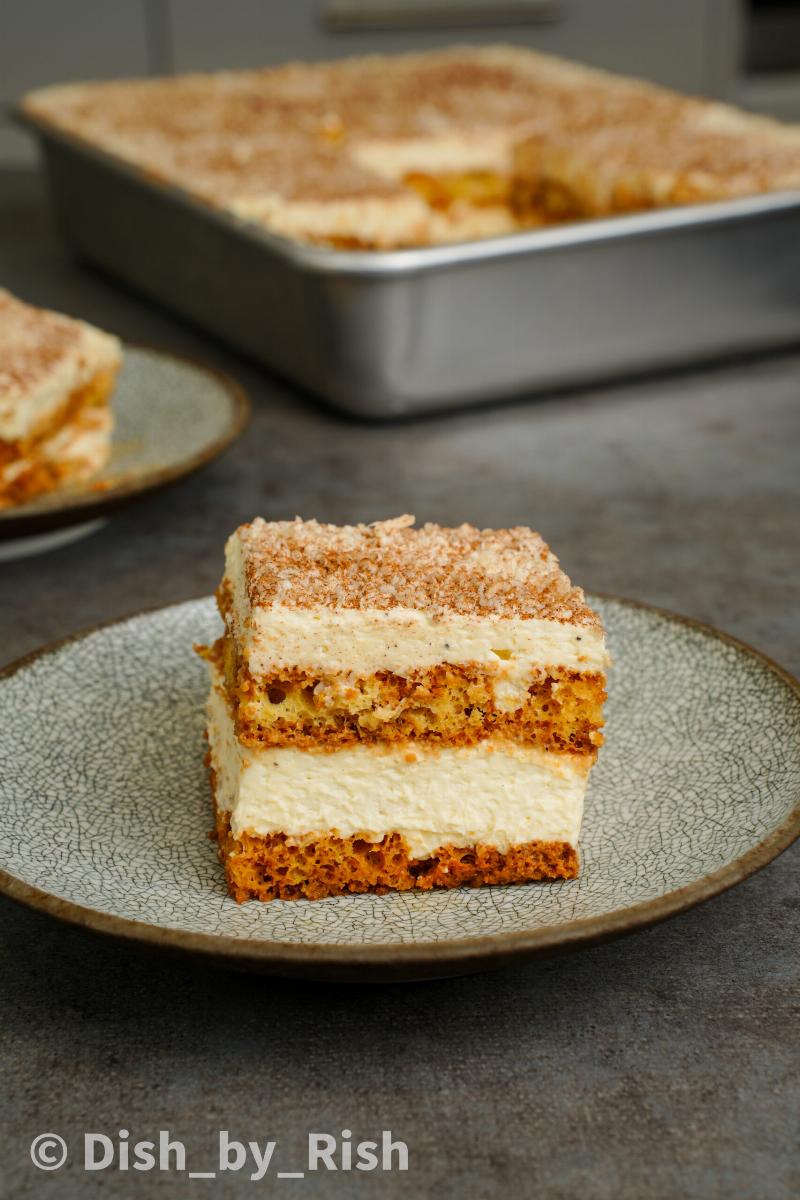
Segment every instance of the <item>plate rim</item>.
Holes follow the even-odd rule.
[[[141,351],[158,359],[169,360],[187,366],[217,382],[227,397],[230,409],[225,426],[215,437],[190,456],[170,465],[153,469],[133,479],[124,480],[102,492],[94,493],[89,489],[64,493],[65,503],[31,511],[19,511],[26,506],[14,506],[0,512],[0,542],[55,530],[111,513],[139,496],[153,493],[199,470],[221,455],[236,441],[246,428],[252,415],[252,403],[244,386],[226,372],[189,354],[149,343],[122,339],[123,363],[126,350]]]
[[[789,816],[732,862],[672,891],[610,912],[555,925],[432,942],[322,943],[279,941],[184,930],[109,913],[60,897],[28,883],[0,866],[0,895],[72,925],[153,948],[168,949],[234,967],[246,967],[276,974],[313,978],[374,979],[429,978],[500,967],[512,961],[540,957],[605,942],[664,921],[713,898],[762,870],[800,837],[800,789]],[[586,591],[590,603],[595,599],[647,612],[668,622],[682,625],[728,645],[756,660],[800,698],[800,680],[771,658],[748,643],[712,625],[661,607],[608,592]],[[214,597],[206,594],[165,605],[150,606],[92,625],[36,649],[0,668],[0,684],[38,660],[113,626],[202,601],[212,602]]]

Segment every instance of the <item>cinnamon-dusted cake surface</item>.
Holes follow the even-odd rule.
[[[625,193],[629,207],[681,202],[794,186],[800,154],[798,134],[768,119],[518,47],[498,45],[349,59],[325,63],[294,63],[271,69],[59,86],[31,93],[23,105],[31,116],[65,130],[143,170],[147,176],[178,185],[201,200],[287,237],[346,248],[384,249],[482,237],[559,220],[622,210],[619,195]],[[651,151],[615,191],[603,183],[610,164],[629,155],[634,147]],[[585,192],[594,199],[580,209],[557,195],[559,178],[572,196],[579,171],[588,176]],[[674,186],[663,187],[662,172],[673,176]],[[712,187],[702,185],[701,159]],[[583,159],[572,152],[586,146]]]
[[[546,619],[596,627],[600,626],[581,589],[573,586],[540,534],[524,526],[505,530],[482,529],[466,524],[450,529],[429,522],[417,528],[411,515],[365,525],[340,526],[301,520],[269,523],[259,518],[237,530],[243,554],[247,596],[251,606],[389,610],[397,607],[442,616],[450,614]]]

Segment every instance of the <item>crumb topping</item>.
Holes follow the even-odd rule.
[[[574,587],[539,534],[526,527],[486,531],[467,524],[451,529],[428,523],[416,529],[414,516],[407,515],[370,525],[338,526],[303,520],[267,523],[260,517],[236,530],[243,552],[244,576],[251,607],[287,606],[296,608],[373,609],[384,611],[400,608],[422,611],[434,616],[465,615],[548,619],[583,626],[600,627],[599,617],[587,606],[582,589]]]
[[[68,355],[74,353],[80,345],[83,337],[83,328],[81,323],[54,312],[29,305],[17,299],[4,289],[0,289],[0,408],[19,402]]]

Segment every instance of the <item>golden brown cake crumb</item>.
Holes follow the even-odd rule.
[[[499,737],[564,753],[587,755],[593,760],[602,741],[603,707],[606,697],[604,676],[598,672],[581,672],[560,668],[542,669],[517,707],[504,711],[497,707],[495,692],[496,676],[478,664],[445,664],[400,675],[385,670],[366,677],[313,673],[300,669],[288,670],[256,680],[236,658],[233,638],[221,638],[205,655],[218,663],[235,720],[237,736],[246,745],[285,746],[328,751],[360,743],[428,741],[441,745],[471,745],[486,738]]]

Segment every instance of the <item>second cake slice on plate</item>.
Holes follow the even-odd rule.
[[[577,843],[588,775],[600,744],[607,658],[602,625],[539,535],[526,528],[491,530],[415,525],[412,517],[342,528],[309,521],[267,523],[259,519],[238,529],[227,542],[225,572],[218,596],[226,634],[206,653],[213,678],[208,706],[209,757],[220,851],[234,899],[317,898],[344,893],[568,879],[578,873]]]
[[[79,320],[25,303],[0,287],[0,510],[22,504],[66,485],[86,482],[104,466],[110,456],[113,419],[110,403],[123,355],[117,338]]]

